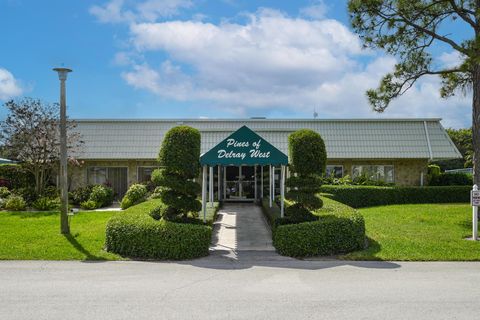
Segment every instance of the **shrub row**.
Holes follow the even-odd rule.
[[[149,212],[155,207],[159,205],[158,200],[153,200],[130,208],[125,211],[119,213],[110,219],[106,228],[106,248],[108,251],[132,258],[180,260],[196,258],[208,255],[211,239],[212,227],[199,224],[179,223],[163,220],[156,220],[149,216]]]
[[[282,224],[282,219],[277,219],[276,225],[273,232],[273,243],[277,251],[283,255],[295,257],[302,257],[324,255],[331,255],[345,253],[361,249],[365,247],[365,223],[363,217],[355,210],[345,205],[336,202],[330,199],[325,199],[325,206],[316,213],[320,216],[316,221],[293,224]]]
[[[326,194],[326,196],[345,204],[354,208],[358,208],[383,205],[402,204],[431,203],[461,203],[470,201],[470,186],[440,186],[418,187],[387,187],[365,186],[339,186],[325,185],[321,187],[321,192]]]
[[[471,174],[461,173],[440,173],[439,175],[431,176],[429,180],[429,186],[453,186],[455,185],[460,186],[473,186],[473,177]]]

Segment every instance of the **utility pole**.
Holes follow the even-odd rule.
[[[54,68],[53,70],[57,72],[60,80],[60,178],[61,200],[61,210],[60,214],[61,230],[61,234],[69,234],[70,230],[67,211],[68,209],[68,193],[67,170],[67,144],[66,121],[66,103],[65,82],[66,82],[68,73],[73,71],[71,69],[65,68]]]

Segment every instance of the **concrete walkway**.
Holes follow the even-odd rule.
[[[270,229],[264,217],[260,207],[251,203],[226,203],[219,212],[217,221],[214,223],[214,227],[211,250],[214,252],[232,253],[237,253],[240,251],[274,251]]]

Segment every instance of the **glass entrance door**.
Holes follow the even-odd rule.
[[[254,200],[255,196],[255,185],[254,166],[229,166],[225,168],[225,173],[224,177],[225,181],[225,201],[249,201]]]

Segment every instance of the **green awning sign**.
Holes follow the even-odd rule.
[[[246,126],[243,126],[237,130],[209,151],[201,155],[200,160],[201,165],[237,165],[288,165],[288,157],[256,133]]]

